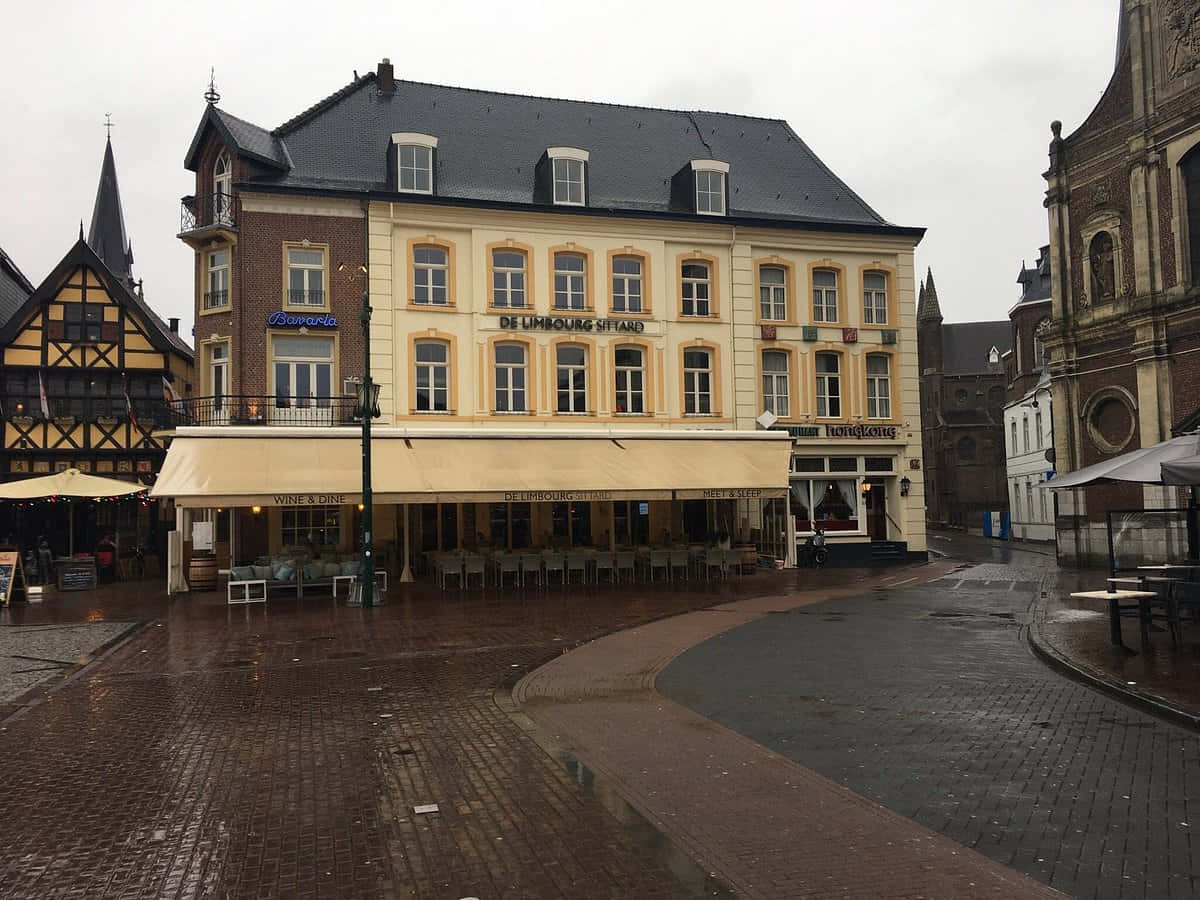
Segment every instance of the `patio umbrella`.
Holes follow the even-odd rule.
[[[146,488],[140,484],[81,473],[78,469],[71,468],[64,471],[45,476],[0,483],[0,500],[25,500],[52,497],[69,497],[94,499],[120,496],[143,492]],[[73,553],[73,518],[72,514],[69,538],[70,553]]]
[[[1044,483],[1045,488],[1056,490],[1085,487],[1090,485],[1117,482],[1152,484],[1176,484],[1182,482],[1169,482],[1164,479],[1165,464],[1183,460],[1194,460],[1200,456],[1200,433],[1189,433],[1154,445],[1125,453],[1061,476]]]
[[[1162,480],[1163,484],[1172,485],[1200,486],[1200,457],[1183,459],[1172,462],[1165,462],[1161,464]]]

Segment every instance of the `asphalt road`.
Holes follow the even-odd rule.
[[[1200,895],[1200,736],[1161,722],[1053,673],[1031,655],[1022,632],[1033,593],[1054,556],[970,538],[938,537],[930,543],[941,553],[980,562],[938,581],[908,588],[902,584],[851,600],[839,600],[768,617],[711,639],[682,655],[658,677],[657,689],[676,701],[892,809],[1070,895],[1082,897],[1192,897]]]

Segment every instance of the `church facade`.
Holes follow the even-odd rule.
[[[1190,0],[1127,0],[1121,7],[1115,68],[1100,101],[1082,124],[1064,137],[1060,121],[1052,123],[1046,198],[1050,231],[1051,322],[1043,336],[1050,360],[1056,469],[1063,474],[1141,447],[1147,447],[1200,424],[1200,303],[1200,37],[1200,2]],[[1172,489],[1138,485],[1118,485],[1059,492],[1055,531],[1063,564],[1100,564],[1108,558],[1107,511],[1179,507],[1182,501]]]

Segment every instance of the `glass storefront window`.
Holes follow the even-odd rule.
[[[340,541],[340,512],[338,506],[305,506],[301,507],[283,507],[282,512],[282,542],[285,547],[305,546],[319,549],[326,548],[336,548]]]
[[[790,495],[791,512],[796,521],[797,534],[811,533],[815,525],[828,532],[854,532],[860,530],[859,507],[859,480],[855,478],[792,480]]]

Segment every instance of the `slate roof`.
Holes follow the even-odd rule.
[[[939,321],[943,319],[935,285],[930,266],[927,270],[927,275],[920,285],[917,313],[918,322],[930,320]]]
[[[133,257],[131,246],[126,232],[111,141],[107,140],[93,213],[88,236],[88,243],[99,257],[103,259],[111,272],[121,279],[131,278]]]
[[[1012,326],[1009,320],[948,324],[942,324],[943,374],[952,375],[989,374],[988,354],[993,346],[1002,354],[1012,347]]]
[[[682,215],[670,205],[672,177],[692,159],[716,159],[729,163],[729,219],[821,224],[920,236],[924,229],[892,226],[836,176],[783,120],[700,111],[672,110],[526,96],[397,80],[393,94],[382,93],[374,73],[363,76],[268,134],[278,144],[269,144],[264,130],[210,107],[189,150],[188,167],[194,169],[200,140],[209,122],[244,152],[273,166],[239,185],[243,189],[390,193],[387,152],[392,132],[417,132],[437,136],[435,196],[420,201],[534,206],[535,167],[548,146],[569,146],[588,150],[588,209]]]
[[[8,254],[0,247],[0,327],[25,303],[34,290],[33,286],[19,269]]]
[[[1038,260],[1034,267],[1026,267],[1023,261],[1017,280],[1022,287],[1020,302],[1031,302],[1051,298],[1051,274],[1049,254],[1049,244],[1040,248]]]
[[[204,133],[210,125],[216,128],[225,142],[241,155],[273,168],[286,170],[291,164],[281,140],[268,130],[224,111],[213,104],[209,104],[191,142],[184,164],[189,170],[195,170]]]

